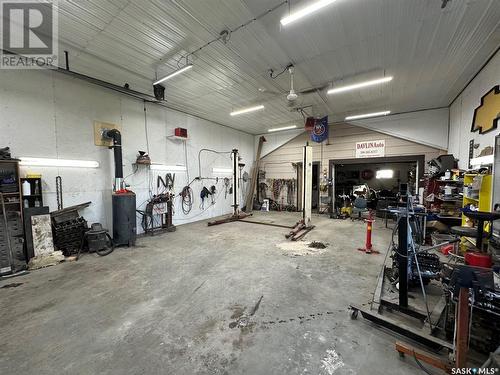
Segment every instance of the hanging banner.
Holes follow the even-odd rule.
[[[355,156],[357,158],[382,157],[386,156],[385,155],[385,140],[377,140],[375,141],[370,141],[358,142],[356,143]]]
[[[315,142],[320,143],[328,138],[328,116],[326,116],[320,119],[316,119],[313,129],[311,131],[311,140]]]
[[[305,130],[307,131],[311,131],[315,128],[314,127],[316,120],[314,117],[307,117],[305,124]]]

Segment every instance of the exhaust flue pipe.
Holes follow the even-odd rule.
[[[114,154],[115,176],[114,191],[117,191],[123,189],[123,174],[122,153],[121,134],[119,130],[115,129],[108,130],[103,130],[103,137],[113,139],[113,145],[109,148],[113,148]]]

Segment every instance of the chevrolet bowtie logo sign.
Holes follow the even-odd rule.
[[[480,106],[475,109],[474,114],[472,127],[471,132],[479,131],[480,134],[483,134],[497,128],[498,122],[500,119],[500,86],[498,85],[493,88],[481,98],[481,102]]]

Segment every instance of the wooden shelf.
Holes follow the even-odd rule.
[[[181,137],[174,135],[170,135],[165,137],[168,139],[172,139],[184,141],[186,141],[189,139],[186,137]]]
[[[19,192],[11,192],[9,193],[2,193],[4,197],[5,196],[15,196],[19,195]]]

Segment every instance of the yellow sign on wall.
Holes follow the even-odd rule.
[[[500,118],[500,85],[495,86],[481,98],[481,104],[475,109],[474,114],[471,132],[479,131],[480,135],[497,128],[498,122]]]

